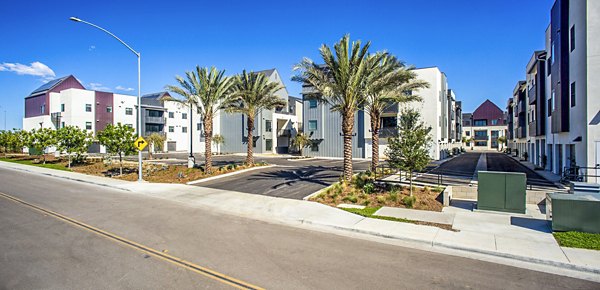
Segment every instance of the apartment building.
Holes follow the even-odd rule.
[[[66,126],[75,126],[86,129],[94,134],[104,129],[106,125],[119,123],[130,126],[137,130],[137,96],[126,95],[88,90],[72,75],[45,83],[25,98],[25,117],[23,121],[23,130],[29,130],[42,127],[55,129]],[[191,145],[193,153],[203,153],[205,149],[204,126],[195,106],[191,108],[178,102],[165,100],[168,97],[172,97],[167,91],[143,95],[141,101],[142,124],[140,128],[143,137],[155,133],[163,135],[167,138],[163,147],[168,152],[189,152]],[[284,107],[260,112],[255,120],[255,153],[263,153],[281,154],[290,152],[291,140],[302,126],[302,102],[297,98],[289,96],[285,88],[276,93],[277,97],[284,99],[287,103]],[[211,144],[213,152],[235,153],[246,152],[247,146],[245,116],[238,114],[229,114],[219,110],[213,122],[213,135],[220,134],[225,138],[225,144],[218,146]],[[262,71],[271,81],[283,83],[276,69]],[[90,152],[105,152],[101,145],[95,144],[90,148]]]
[[[527,152],[528,140],[528,115],[529,105],[527,95],[527,86],[526,81],[518,81],[513,91],[513,106],[512,110],[513,114],[512,117],[513,135],[512,143],[510,144],[511,148],[521,156],[523,153]]]
[[[463,136],[472,141],[468,142],[467,145],[471,150],[480,151],[501,150],[502,145],[498,140],[499,137],[506,135],[507,127],[506,121],[507,115],[496,105],[488,99],[481,104],[473,113],[463,113]]]
[[[600,1],[580,1],[556,0],[550,12],[550,23],[545,34],[545,49],[535,52],[526,67],[527,82],[526,87],[529,107],[527,114],[529,132],[527,149],[533,163],[557,174],[562,174],[564,168],[573,166],[594,167],[600,164],[600,85],[598,81],[600,74],[600,43],[598,39],[600,32],[600,25],[597,20],[600,15]],[[593,175],[598,175],[595,169],[587,170]]]
[[[407,104],[392,104],[382,113],[379,146],[380,157],[384,157],[388,139],[398,135],[397,126],[398,120],[403,109],[413,108],[419,111],[425,124],[432,127],[431,135],[434,142],[430,150],[430,157],[435,160],[446,158],[452,149],[461,145],[459,135],[462,130],[461,124],[456,122],[462,117],[457,117],[457,111],[462,112],[460,102],[456,102],[456,98],[453,91],[448,89],[446,75],[436,67],[414,69],[418,78],[429,83],[431,87],[412,92],[422,97],[423,102]],[[304,118],[305,122],[304,131],[312,140],[312,145],[304,151],[307,156],[328,157],[334,157],[339,158],[343,157],[343,138],[341,134],[341,127],[342,119],[339,113],[331,112],[329,104],[319,102],[310,96],[315,92],[310,85],[304,84],[302,90],[304,98]],[[372,133],[370,129],[370,115],[359,109],[355,114],[352,153],[354,158],[372,158]]]

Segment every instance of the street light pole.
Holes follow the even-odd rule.
[[[138,106],[137,110],[138,116],[138,122],[137,129],[138,137],[141,137],[141,132],[142,120],[141,113],[142,115],[141,106],[141,54],[136,51],[122,40],[112,33],[105,29],[101,27],[86,21],[80,19],[75,17],[70,17],[69,19],[76,22],[80,22],[89,25],[102,31],[113,37],[126,47],[132,52],[136,55],[138,64]],[[143,182],[142,173],[142,153],[140,149],[138,152],[138,182]]]

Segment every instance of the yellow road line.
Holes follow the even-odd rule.
[[[24,201],[20,199],[1,192],[0,193],[0,197],[4,198],[28,207],[63,221],[101,236],[158,258],[171,263],[177,266],[187,269],[236,288],[239,289],[264,289],[262,288],[226,275],[198,265],[141,244],[137,243],[116,235],[60,214],[33,204]]]

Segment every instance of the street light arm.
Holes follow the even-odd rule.
[[[76,22],[80,22],[89,25],[98,29],[108,34],[117,40],[121,43],[137,56],[140,57],[140,53],[136,51],[126,43],[118,37],[109,31],[99,26],[89,22],[80,19],[75,17],[70,17],[69,19]]]

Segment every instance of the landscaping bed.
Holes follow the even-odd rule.
[[[459,231],[452,228],[452,225],[436,223],[412,220],[400,218],[384,216],[374,215],[381,207],[366,207],[362,209],[356,208],[340,208],[340,209],[356,214],[366,217],[385,220],[392,221],[410,223],[420,225],[435,226],[446,230],[453,231]]]
[[[560,246],[576,248],[588,249],[595,250],[600,250],[600,234],[588,233],[570,231],[568,232],[558,232],[552,233]]]
[[[366,172],[354,176],[351,182],[344,182],[336,183],[319,194],[310,199],[314,201],[332,206],[336,206],[342,203],[355,204],[370,207],[379,207],[383,206],[409,208],[423,210],[436,211],[440,212],[443,207],[443,200],[441,194],[443,188],[439,187],[433,188],[427,187],[421,188],[417,187],[413,187],[413,194],[411,198],[410,193],[410,189],[408,186],[392,185],[379,185],[374,183],[374,173]]]
[[[57,158],[52,155],[46,155],[46,164],[43,164],[43,160],[40,156],[20,155],[10,155],[0,159],[0,160],[10,162],[41,167],[59,170],[78,172],[83,174],[115,178],[120,180],[135,181],[138,179],[138,164],[134,162],[123,161],[123,175],[119,175],[120,169],[118,160],[93,161],[87,160],[72,164],[71,169],[68,168],[68,160],[65,158]],[[237,171],[259,166],[267,166],[263,161],[250,166],[243,164],[230,164],[219,167],[213,167],[213,172],[210,174],[205,174],[202,168],[187,168],[187,166],[179,165],[153,164],[143,164],[143,177],[145,181],[159,183],[185,183],[196,180]]]

